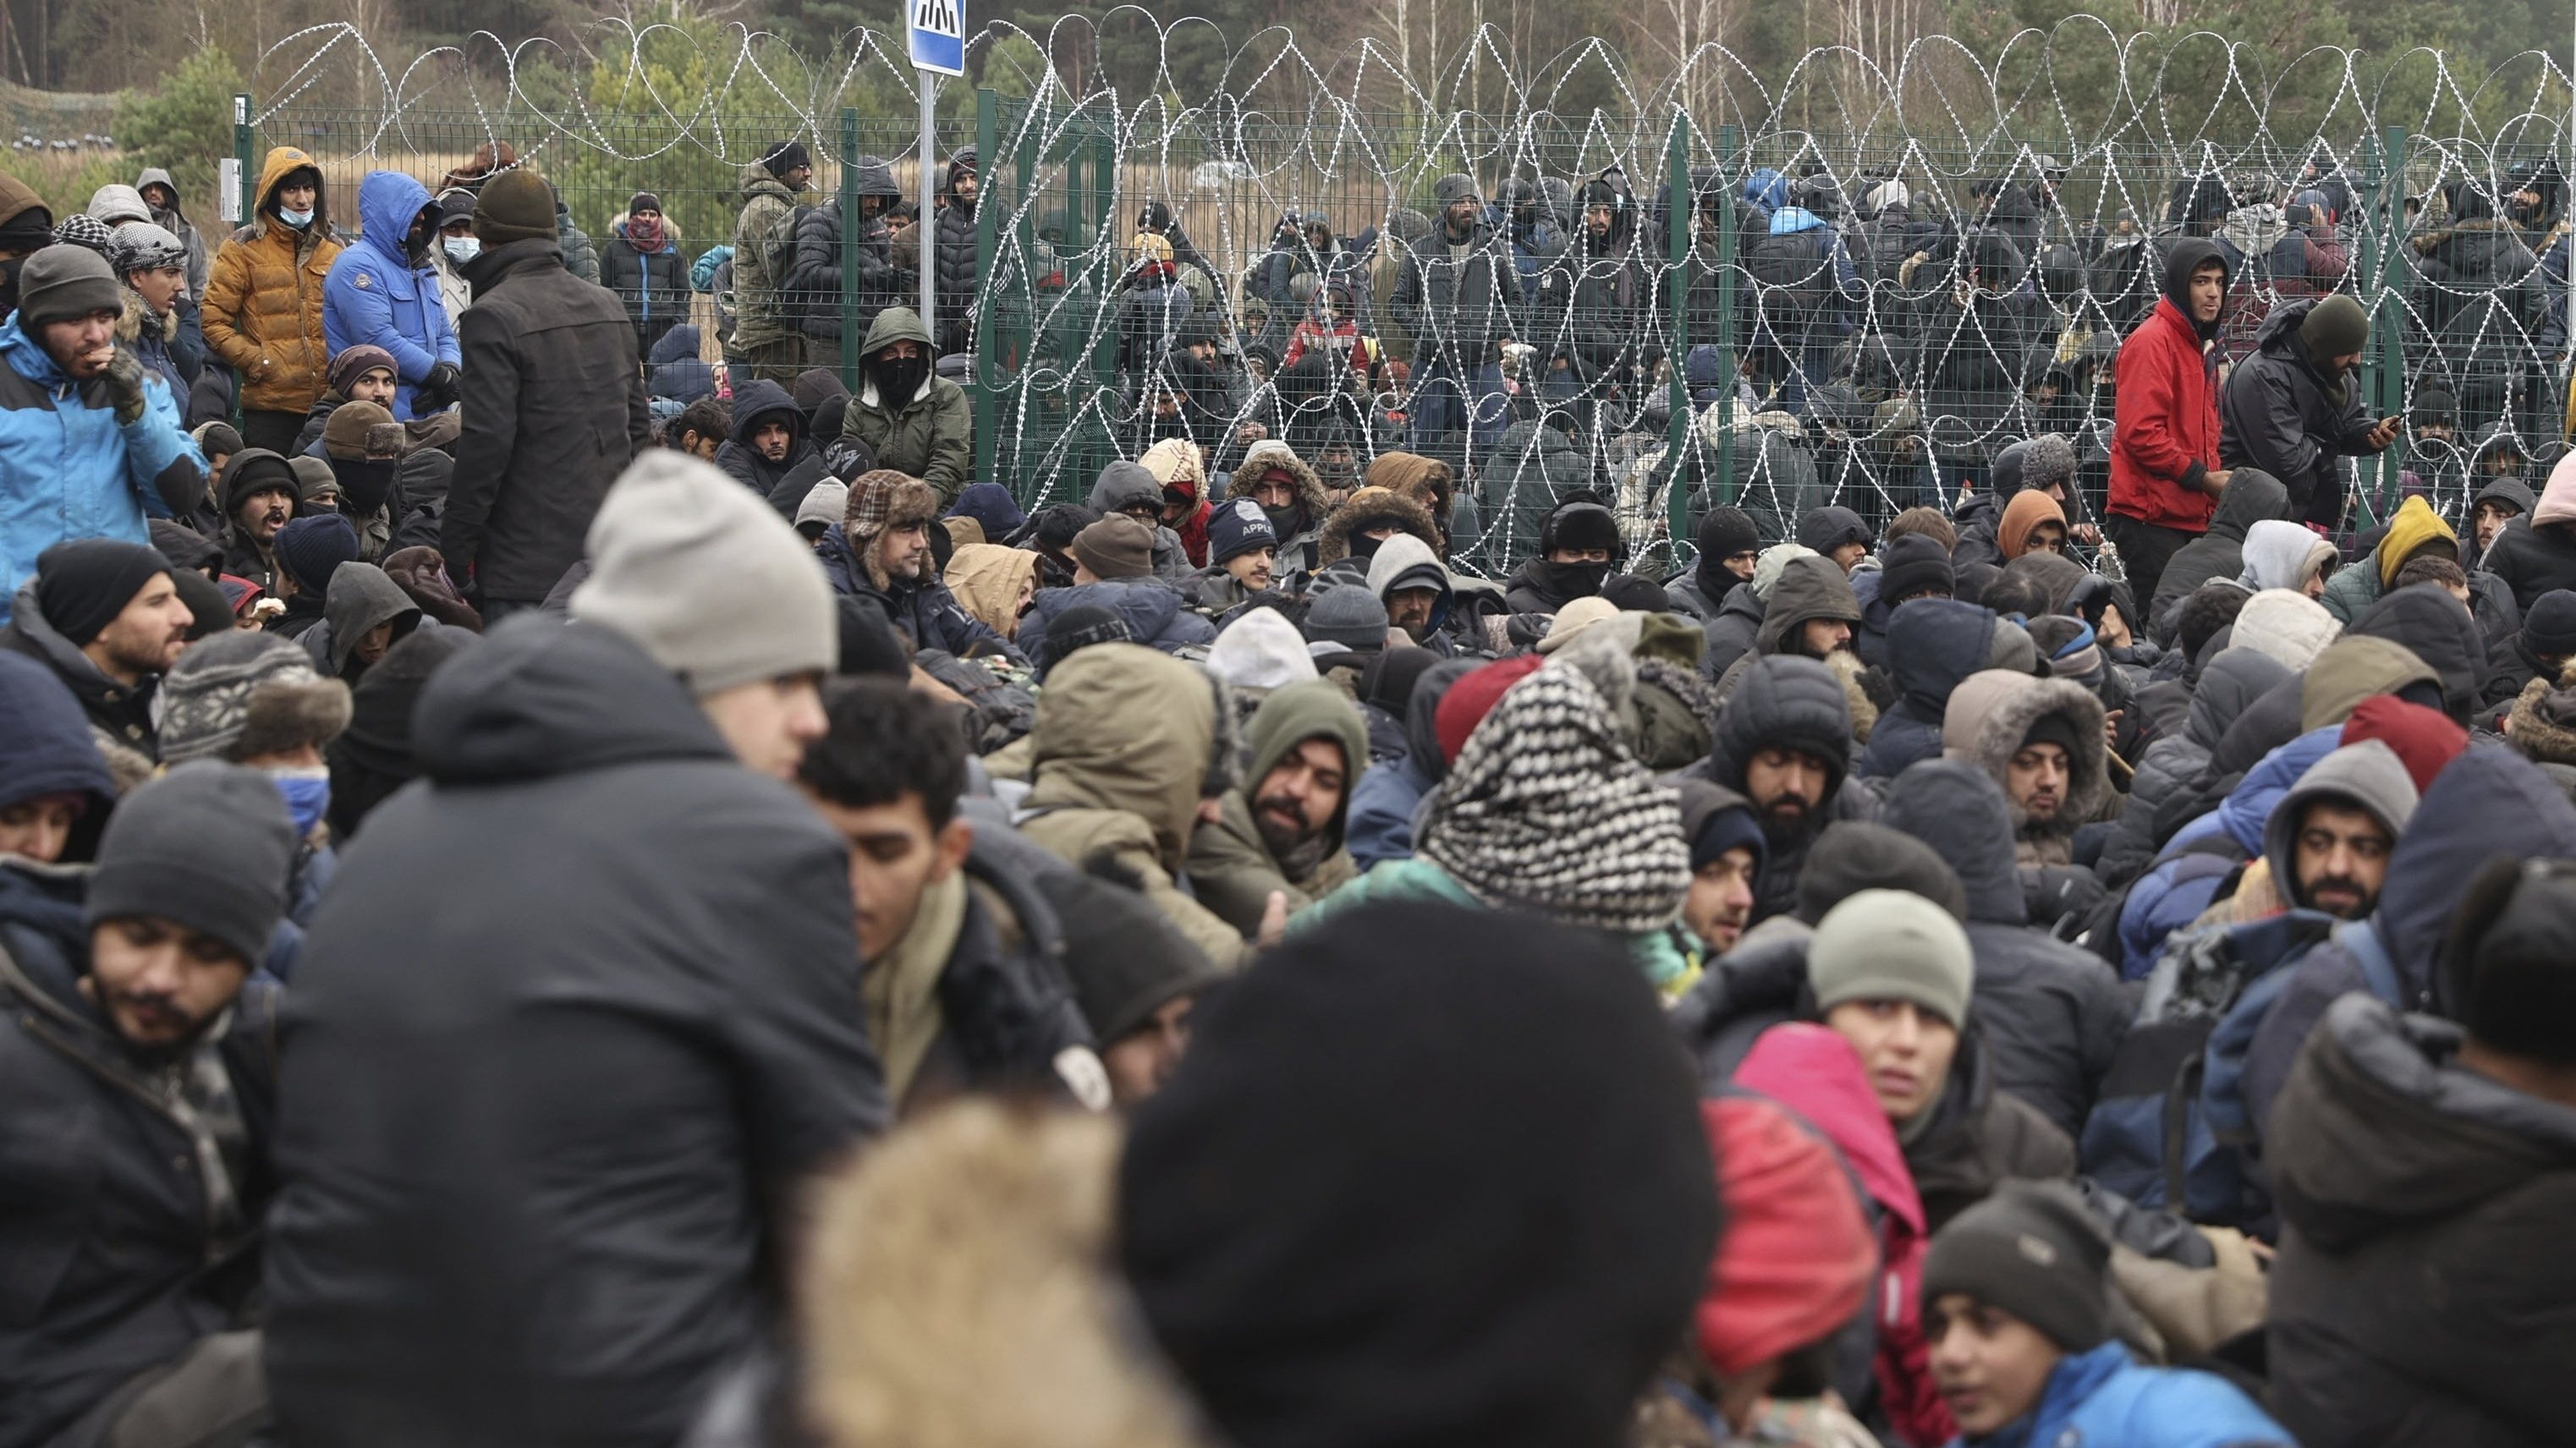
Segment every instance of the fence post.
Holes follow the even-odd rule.
[[[844,106],[840,116],[840,168],[839,200],[841,221],[840,270],[840,367],[843,385],[853,393],[859,391],[860,352],[863,339],[858,327],[860,254],[854,240],[860,222],[856,159],[859,143],[858,111]]]
[[[2372,336],[2376,376],[2370,391],[2378,406],[2377,417],[2401,414],[2404,394],[2404,349],[2403,266],[2406,133],[2403,127],[2389,126],[2379,134],[2381,214],[2385,215],[2386,234],[2379,248],[2377,282],[2381,290],[2375,301]],[[2375,525],[2388,510],[2388,500],[2398,490],[2405,454],[2404,433],[2376,459],[2376,482],[2369,522]]]
[[[1693,415],[1684,366],[1688,348],[1688,260],[1691,254],[1691,224],[1696,204],[1689,187],[1688,116],[1677,104],[1668,136],[1666,163],[1666,193],[1673,201],[1667,208],[1668,295],[1667,319],[1671,341],[1667,349],[1669,415],[1666,446],[1668,555],[1678,567],[1684,542],[1692,537],[1689,491]]]
[[[252,121],[252,98],[248,92],[239,92],[233,96],[234,150],[238,174],[240,224],[248,225],[256,214],[257,177],[254,156],[255,136]]]
[[[987,381],[995,324],[995,263],[997,251],[997,212],[989,185],[978,193],[982,199],[977,209],[977,271],[980,295],[976,304],[968,384],[973,406],[974,482],[999,481],[994,474],[998,414],[993,390]],[[982,87],[975,92],[977,154],[988,175],[998,179],[1002,171],[998,154],[998,95],[992,88]],[[1028,204],[1025,176],[1014,197],[1021,206]],[[1034,280],[1023,276],[1014,280],[1023,286]]]
[[[1719,205],[1717,339],[1721,369],[1721,427],[1717,450],[1717,471],[1711,486],[1711,506],[1736,503],[1734,405],[1742,369],[1737,336],[1736,220],[1737,194],[1734,165],[1740,142],[1739,128],[1731,124],[1718,127],[1715,183]]]

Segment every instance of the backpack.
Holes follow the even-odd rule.
[[[1830,231],[1823,227],[1811,227],[1803,231],[1764,235],[1755,242],[1749,260],[1759,312],[1775,332],[1804,327],[1824,311],[1837,286]]]

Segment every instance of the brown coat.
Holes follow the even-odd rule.
[[[328,350],[322,321],[324,280],[343,247],[330,238],[327,204],[318,190],[313,223],[300,233],[277,222],[273,216],[276,187],[294,170],[319,167],[305,152],[290,146],[272,148],[260,171],[258,213],[249,225],[224,243],[213,260],[202,311],[202,328],[209,350],[241,378],[240,400],[244,410],[309,412],[326,385]]]

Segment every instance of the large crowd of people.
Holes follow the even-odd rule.
[[[974,342],[976,156],[952,158],[938,215],[909,218],[874,170],[855,218],[804,201],[813,159],[790,140],[747,167],[726,279],[694,276],[649,192],[594,246],[542,173],[495,145],[439,181],[370,172],[343,235],[312,156],[271,152],[252,221],[208,250],[157,171],[64,219],[0,180],[0,1086],[0,1448],[533,1444],[1191,1448],[1488,1442],[1546,1448],[2305,1448],[2566,1442],[2550,1368],[2576,1351],[2576,459],[2554,441],[2480,452],[2474,490],[2417,477],[2373,517],[2350,462],[2432,437],[2432,416],[2370,417],[2357,378],[2374,318],[2336,286],[2247,306],[2243,197],[2206,199],[2171,233],[2070,242],[2145,279],[2097,359],[2105,429],[2053,431],[2013,378],[1992,445],[1932,439],[1917,503],[1741,508],[1710,486],[1653,569],[1636,496],[1573,448],[1512,462],[1513,434],[1601,433],[1671,365],[1615,326],[1550,351],[1531,319],[1650,303],[1625,187],[1436,184],[1437,218],[1403,242],[1351,248],[1305,211],[1246,276],[1220,276],[1160,202],[1145,207],[1118,305],[1145,428],[1127,457],[1033,497],[978,475],[961,360]],[[2005,185],[1966,234],[1905,230],[1903,184],[1880,182],[1858,246],[1820,183],[1757,177],[1764,238],[1868,298],[1936,268],[1923,333],[2053,307],[2051,210]],[[1692,408],[1820,420],[1837,404],[1833,303],[1786,323],[1762,280],[1746,360]],[[1326,368],[1324,416],[1250,415],[1200,382],[1262,356],[1252,303],[1286,339],[1275,374]],[[855,394],[814,363],[844,315],[804,303],[855,246],[872,287]],[[2531,378],[2508,367],[2445,404],[2524,437]],[[2502,247],[2554,170],[2479,227],[2479,192],[2450,195],[2451,232]],[[723,294],[722,365],[680,310]],[[2534,285],[2564,322],[2564,235]],[[1526,243],[1578,207],[1584,224],[1533,265]],[[2332,227],[2332,176],[2284,213]],[[929,269],[936,326],[902,302]]]

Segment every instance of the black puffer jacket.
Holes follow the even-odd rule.
[[[2427,1016],[2404,1016],[2365,995],[2348,995],[2333,1006],[2299,1059],[2275,1108],[2266,1156],[2286,1229],[2270,1280],[2268,1339],[2271,1408],[2306,1448],[2408,1443],[2539,1447],[2568,1441],[2568,1410],[2559,1369],[2576,1361],[2576,1255],[2566,1241],[2576,1216],[2576,1110],[2519,1093],[2458,1065],[2459,1028]]]
[[[1703,624],[1707,645],[1700,662],[1702,676],[1713,681],[1753,648],[1766,612],[1764,601],[1756,597],[1750,582],[1739,583],[1727,592],[1714,617]]]
[[[2098,957],[2028,926],[2008,804],[1990,775],[1966,761],[1931,759],[1908,768],[1890,787],[1878,821],[1928,843],[1954,867],[1966,892],[1975,972],[1971,1011],[1987,1042],[1996,1085],[2035,1107],[2071,1137],[2079,1134],[2132,1013],[2110,967]]]
[[[2492,542],[2482,560],[2483,569],[2503,582],[2512,592],[2519,611],[2527,613],[2541,594],[2558,589],[2576,589],[2576,529],[2564,524],[2552,524],[2545,533],[2535,529],[2528,515],[2510,519]]]
[[[677,1442],[723,1372],[778,1331],[799,1183],[883,1126],[881,1069],[863,1029],[844,844],[790,788],[745,771],[679,683],[615,630],[532,617],[510,620],[437,673],[416,706],[414,750],[427,778],[379,806],[309,929],[285,1034],[278,1200],[270,1215],[266,1363],[281,1432],[302,1441],[412,1443]]]
[[[1720,715],[1711,756],[1685,773],[1746,794],[1745,767],[1762,748],[1773,746],[1795,748],[1823,760],[1829,766],[1825,801],[1802,822],[1791,827],[1765,820],[1768,854],[1756,889],[1755,922],[1794,911],[1799,876],[1814,840],[1829,822],[1874,817],[1876,797],[1847,778],[1852,743],[1849,704],[1839,679],[1821,662],[1792,655],[1755,658],[1742,674]]]
[[[633,326],[615,295],[568,272],[554,241],[509,242],[484,252],[466,268],[476,299],[459,320],[464,421],[440,539],[449,574],[476,599],[537,603],[582,554],[587,529],[609,486],[650,439],[649,403]]]
[[[774,498],[785,479],[803,469],[820,477],[820,470],[805,468],[817,455],[817,447],[809,435],[809,419],[780,384],[764,379],[755,379],[738,385],[733,404],[731,436],[717,448],[714,466],[762,497]],[[754,434],[765,422],[784,421],[792,432],[787,458],[773,463],[753,445]],[[795,505],[803,503],[803,489],[794,494]],[[783,508],[792,519],[793,508]]]
[[[2264,472],[2248,468],[2232,475],[2204,534],[2176,550],[2161,576],[2148,610],[2158,642],[2171,646],[2182,600],[2209,580],[2235,581],[2243,572],[2242,545],[2253,522],[2290,517],[2291,493],[2281,481]]]
[[[2288,490],[2292,520],[2315,518],[2331,527],[2339,523],[2345,471],[2343,457],[2367,454],[2365,438],[2373,426],[2355,379],[2348,379],[2340,407],[2328,396],[2328,381],[2308,355],[2298,330],[2317,304],[2314,299],[2274,306],[2257,333],[2257,351],[2237,363],[2220,392],[2221,464],[2230,469],[2256,468],[2281,481]]]
[[[2289,671],[2275,660],[2251,648],[2230,648],[2219,653],[2201,673],[2199,685],[2193,692],[2184,730],[2151,743],[2138,765],[2122,813],[2095,869],[2104,881],[2115,888],[2143,870],[2156,853],[2156,823],[2159,808],[2200,774],[2229,726],[2256,698],[2290,679]]]
[[[795,223],[793,248],[785,264],[785,286],[805,335],[819,340],[836,343],[842,335],[843,249],[845,231],[840,200],[801,211]],[[848,233],[847,246],[857,255],[857,329],[863,338],[878,313],[888,304],[906,304],[918,289],[918,273],[893,266],[889,233],[881,214],[868,217]],[[901,199],[886,162],[865,156],[855,163],[859,196]]]
[[[1858,762],[1859,773],[1870,778],[1893,778],[1918,761],[1938,758],[1943,750],[1941,731],[1950,694],[1966,677],[1989,667],[1994,648],[1996,615],[1983,607],[1945,598],[1911,600],[1894,612],[1889,627],[1890,672],[1899,700],[1881,715]]]
[[[963,174],[980,173],[977,153],[971,146],[954,154],[943,179],[952,199],[937,212],[934,238],[940,355],[971,351],[973,332],[968,313],[976,301],[978,270],[976,203],[956,200],[955,185]]]
[[[600,284],[617,295],[636,328],[639,356],[647,356],[673,328],[687,320],[693,300],[689,282],[690,260],[679,251],[677,237],[668,233],[660,250],[645,254],[628,240],[625,220],[619,220],[609,245],[600,255]]]
[[[2466,606],[2440,587],[2421,585],[2395,590],[2364,610],[2346,630],[2346,635],[2383,637],[2407,648],[2441,677],[2445,709],[2455,721],[2466,724],[2474,714],[2488,670],[2488,647],[2482,631]]]

